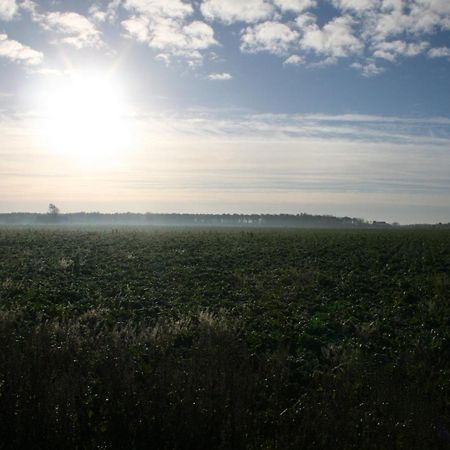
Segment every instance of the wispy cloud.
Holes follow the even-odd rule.
[[[431,58],[449,58],[450,56],[450,48],[448,47],[438,47],[436,48],[431,48],[428,52],[428,56]]]
[[[384,68],[377,66],[375,62],[374,62],[370,60],[364,63],[358,62],[351,64],[351,67],[361,72],[362,75],[366,77],[370,77],[378,75],[384,72],[385,70]]]
[[[409,43],[399,40],[395,41],[387,42],[380,42],[375,44],[373,56],[376,58],[380,58],[385,59],[392,62],[396,61],[398,57],[413,57],[418,55],[424,52],[429,46],[429,42]]]
[[[298,55],[292,55],[288,57],[284,62],[285,65],[299,65],[303,63],[304,63],[304,58]]]
[[[233,77],[231,74],[227,73],[212,73],[208,75],[208,79],[214,81],[228,81],[233,79]]]
[[[355,114],[342,115],[274,114],[235,113],[225,114],[220,111],[216,112],[209,110],[203,114],[199,112],[176,114],[159,114],[143,115],[142,119],[154,135],[158,135],[165,138],[172,136],[179,138],[188,136],[206,139],[220,138],[234,140],[266,140],[274,142],[290,141],[302,138],[339,141],[340,140],[358,142],[378,142],[386,144],[429,144],[433,146],[447,146],[450,142],[450,118],[416,118],[372,116]]]
[[[193,111],[174,114],[145,114],[134,117],[142,139],[127,155],[127,162],[115,168],[102,167],[87,169],[85,165],[78,166],[67,156],[46,151],[45,143],[37,140],[39,127],[33,127],[30,118],[5,118],[0,121],[0,188],[2,204],[20,204],[20,197],[25,195],[28,201],[38,202],[56,192],[60,193],[62,203],[79,205],[80,209],[92,204],[103,209],[106,193],[114,198],[113,209],[128,208],[133,204],[139,209],[155,209],[154,205],[173,210],[195,210],[283,212],[304,211],[358,215],[404,221],[413,220],[443,220],[450,197],[448,170],[450,163],[450,120],[446,118],[385,117],[353,114],[343,115],[313,115],[259,114],[235,111]]]

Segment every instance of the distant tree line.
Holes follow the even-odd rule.
[[[337,217],[330,215],[314,215],[303,213],[295,215],[285,214],[276,215],[272,214],[183,214],[175,213],[171,214],[153,213],[138,214],[134,213],[123,213],[105,214],[96,212],[90,213],[85,212],[61,214],[56,206],[52,205],[47,214],[29,213],[16,213],[0,214],[0,224],[21,225],[33,224],[90,225],[140,225],[163,226],[196,226],[241,227],[265,227],[302,228],[353,228],[373,226],[361,218],[343,217]],[[390,226],[386,222],[384,226]]]

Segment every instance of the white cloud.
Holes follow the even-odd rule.
[[[15,0],[0,0],[0,19],[8,21],[12,19],[15,15],[18,9],[18,8],[17,4]]]
[[[375,8],[381,4],[381,0],[331,0],[331,3],[337,8],[343,11],[354,11],[359,13],[367,11]]]
[[[89,15],[91,19],[98,23],[102,23],[106,22],[107,18],[107,12],[101,9],[98,5],[94,4],[89,9]]]
[[[189,46],[194,49],[202,50],[214,45],[217,45],[217,42],[214,37],[214,31],[212,27],[205,23],[200,21],[195,21],[183,27],[183,31],[186,35],[188,39]]]
[[[333,58],[347,57],[361,52],[364,47],[363,42],[354,35],[353,31],[354,19],[348,15],[335,18],[326,24],[322,29],[315,23],[311,23],[311,16],[306,17],[307,20],[302,22],[303,28],[303,36],[301,40],[301,47],[305,49],[314,51],[318,54],[327,56]]]
[[[60,37],[56,41],[68,44],[80,49],[80,48],[89,47],[97,48],[102,46],[101,33],[91,21],[86,17],[74,12],[52,12],[41,16],[40,22],[43,28],[60,35]]]
[[[411,10],[410,14],[411,18],[410,24],[415,30],[425,32],[431,32],[437,28],[450,29],[450,2],[447,0],[416,0],[411,6]]]
[[[299,65],[303,63],[304,61],[304,60],[301,56],[297,55],[291,55],[285,60],[283,64],[288,65]]]
[[[231,74],[227,73],[211,73],[210,75],[209,73],[208,79],[214,81],[228,81],[234,78],[233,77]]]
[[[160,17],[169,17],[173,19],[184,19],[192,15],[193,11],[193,8],[191,4],[181,0],[126,0],[123,5],[125,9],[128,9],[149,17],[155,16]]]
[[[394,63],[400,57],[413,57],[425,52],[429,45],[425,36],[434,34],[440,31],[450,30],[450,1],[446,0],[328,0],[344,15],[351,15],[354,21],[354,28],[367,51],[371,53],[373,57],[384,59]],[[364,63],[356,63],[362,65],[363,69],[357,70],[368,70],[374,62],[369,60]],[[441,51],[433,50],[428,51],[428,56],[439,55]]]
[[[43,53],[35,50],[15,40],[10,40],[6,34],[0,34],[0,57],[4,57],[14,62],[24,63],[23,64],[31,66],[40,64],[43,59]]]
[[[144,16],[134,16],[130,18],[121,22],[122,27],[124,28],[128,36],[134,38],[140,42],[145,42],[150,40],[150,30],[149,32],[150,21]]]
[[[181,50],[190,50],[190,46],[186,35],[183,31],[178,22],[168,19],[160,19],[157,24],[155,24],[149,32],[149,38],[148,43],[150,47],[160,50],[168,50],[175,53]]]
[[[428,52],[428,56],[431,58],[441,58],[450,57],[450,48],[448,47],[439,47],[437,48],[431,48]]]
[[[129,36],[146,43],[151,48],[162,52],[159,56],[164,55],[165,63],[169,62],[170,55],[187,58],[192,62],[200,62],[202,59],[201,51],[218,44],[214,37],[214,30],[207,24],[203,22],[197,21],[185,24],[182,22],[168,18],[158,18],[158,20],[152,20],[146,16],[136,16],[122,22],[123,27]]]
[[[229,24],[237,22],[254,23],[263,20],[267,20],[273,15],[274,11],[273,5],[271,5],[267,0],[204,0],[201,6],[201,11],[205,18],[209,20],[218,20],[224,23]]]
[[[368,62],[363,64],[363,63],[356,62],[352,64],[351,63],[351,67],[361,72],[362,75],[366,77],[370,77],[378,75],[384,72],[386,70],[383,68],[378,66],[373,62]]]
[[[375,41],[381,41],[404,34],[417,37],[426,34],[434,33],[438,30],[446,30],[450,29],[450,2],[447,0],[410,0],[406,1],[398,0],[384,0],[380,6],[379,2],[374,2],[373,8],[367,11],[367,14],[363,17],[362,28],[364,35],[369,39]],[[343,3],[354,0],[332,0],[338,3]]]
[[[52,33],[53,37],[53,43],[62,43],[70,45],[80,49],[86,47],[99,48],[104,45],[101,39],[101,33],[90,19],[83,15],[73,12],[40,12],[37,3],[32,0],[24,0],[21,4],[21,8],[29,13],[33,21],[39,24],[42,29]]]
[[[375,49],[373,56],[377,58],[381,58],[393,62],[399,57],[411,57],[416,56],[423,52],[430,45],[426,42],[414,43],[410,43],[399,40],[394,41],[386,42],[381,42],[376,44]]]
[[[315,24],[317,19],[315,15],[311,13],[305,13],[298,16],[295,21],[296,26],[301,30],[311,25]]]
[[[124,35],[143,43],[155,51],[155,57],[168,65],[172,62],[181,59],[194,66],[200,65],[211,47],[219,45],[216,39],[213,24],[197,18],[200,11],[208,21],[218,21],[228,25],[241,22],[241,51],[248,53],[267,52],[283,57],[283,64],[296,65],[304,63],[306,67],[322,67],[336,63],[341,58],[352,58],[348,64],[365,76],[376,75],[386,69],[377,66],[374,58],[394,62],[403,57],[412,57],[426,53],[429,58],[449,57],[447,47],[429,48],[430,36],[440,31],[450,30],[450,0],[325,0],[321,3],[317,0],[91,0],[87,16],[72,12],[39,12],[41,3],[30,0],[0,0],[0,19],[10,19],[17,11],[17,7],[30,13],[33,20],[52,33],[55,42],[70,44],[78,48],[87,47],[99,48],[103,45],[100,24],[112,23],[117,19],[120,6]],[[325,24],[309,11],[328,2],[328,10],[336,15]],[[285,13],[290,13],[294,16],[287,20]]]
[[[107,22],[114,23],[117,17],[118,9],[122,2],[122,0],[112,0],[103,8],[99,0],[89,8],[89,15],[94,21],[98,23],[102,23]]]
[[[241,49],[243,52],[254,53],[265,51],[274,54],[285,54],[291,46],[298,40],[299,35],[296,31],[292,30],[285,24],[277,22],[265,22],[257,25],[248,27],[243,31],[241,39]]]
[[[300,13],[308,9],[317,7],[317,0],[274,0],[275,4],[283,11],[291,11],[295,13]]]
[[[368,20],[363,26],[363,31],[366,37],[373,40],[377,40],[381,41],[389,37],[402,34],[407,26],[408,18],[401,13],[401,11],[395,9],[388,13],[379,13],[371,15]]]
[[[185,58],[192,67],[201,64],[203,59],[202,51],[218,44],[214,36],[214,31],[211,26],[201,21],[195,20],[189,23],[188,18],[193,14],[192,4],[179,0],[127,0],[124,5],[125,8],[132,11],[134,15],[120,23],[128,36],[145,43],[151,48],[160,51],[156,57],[167,65],[175,58]]]

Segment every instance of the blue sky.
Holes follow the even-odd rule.
[[[315,212],[412,222],[450,221],[450,2],[446,0],[173,0],[54,1],[0,0],[0,210],[42,210],[52,200],[64,210],[105,210],[224,212]],[[67,106],[46,102],[59,96],[66,100]],[[103,89],[109,83],[114,89]]]

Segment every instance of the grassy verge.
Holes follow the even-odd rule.
[[[332,347],[322,349],[325,369],[306,378],[298,374],[286,349],[257,354],[252,352],[238,323],[226,317],[204,312],[193,318],[147,326],[143,324],[113,326],[103,310],[87,312],[74,320],[46,320],[27,327],[19,313],[8,312],[0,314],[0,415],[2,448],[156,448],[160,449],[329,448],[355,449],[406,448],[411,449],[448,448],[448,377],[427,370],[436,355],[418,347],[392,361]]]

